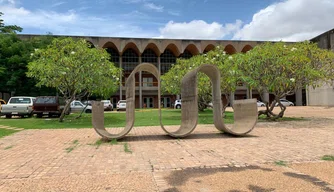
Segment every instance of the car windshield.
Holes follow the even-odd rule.
[[[14,104],[27,104],[31,103],[31,102],[30,98],[11,98],[9,103]]]
[[[35,102],[36,103],[56,103],[56,97],[38,97]]]

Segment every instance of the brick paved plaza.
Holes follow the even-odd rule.
[[[246,137],[238,138],[219,133],[212,125],[199,125],[193,134],[186,138],[180,139],[173,139],[165,135],[160,127],[135,127],[126,138],[112,144],[108,143],[95,144],[100,138],[93,129],[24,130],[7,137],[0,139],[0,191],[165,191],[207,191],[214,191],[239,189],[244,187],[240,179],[250,177],[249,181],[260,182],[247,174],[243,176],[241,169],[259,175],[258,178],[282,177],[282,181],[294,181],[286,175],[280,174],[290,169],[294,172],[301,170],[309,175],[316,171],[309,172],[301,167],[309,163],[310,167],[318,163],[317,168],[323,167],[328,173],[333,174],[334,164],[320,160],[323,155],[334,155],[334,120],[329,116],[325,118],[314,118],[303,121],[263,123],[258,123],[255,129]],[[293,187],[300,186],[299,190],[306,189],[312,191],[333,190],[334,180],[325,178],[319,181],[324,182],[323,186],[313,184],[303,179],[296,179],[296,183]],[[197,176],[204,173],[203,178],[208,177],[206,181],[200,185],[195,179],[193,184],[188,186],[186,181],[181,185],[171,178],[173,174],[179,173],[180,180],[186,176],[181,175],[187,173]],[[235,170],[239,175],[239,182],[242,186],[231,188],[220,186],[223,179],[227,182],[226,176],[231,179],[233,175],[216,175]],[[279,167],[274,164],[278,161],[284,161],[294,166],[288,167]],[[213,173],[222,180],[206,185],[205,183],[215,181],[209,178]],[[268,185],[280,192],[279,184],[272,181]],[[271,175],[265,170],[274,170],[275,174]],[[249,186],[243,190],[253,190]],[[256,185],[251,185],[256,192]],[[312,175],[316,178],[323,178],[320,176]],[[200,186],[208,186],[201,190]],[[236,181],[230,180],[230,184]]]

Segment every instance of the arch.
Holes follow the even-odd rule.
[[[156,56],[160,56],[161,54],[159,49],[156,44],[152,43],[149,43],[145,48],[143,52],[144,54],[145,50],[149,49],[153,50]]]
[[[175,44],[172,43],[168,44],[168,46],[164,49],[164,53],[166,50],[170,50],[173,54],[174,56],[179,57],[181,53],[177,46]]]
[[[142,63],[135,68],[127,79],[125,84],[126,88],[126,125],[124,129],[120,133],[114,134],[109,133],[105,128],[104,123],[104,107],[102,102],[93,102],[92,109],[92,123],[95,130],[102,138],[110,140],[113,139],[118,139],[123,137],[130,132],[134,125],[135,117],[135,75],[137,72],[144,71],[148,72],[154,75],[158,81],[158,101],[160,101],[160,77],[158,69],[154,65],[147,63]],[[159,110],[160,108],[160,102],[158,102]]]
[[[94,44],[90,41],[86,40],[86,41],[89,45],[89,48],[95,48]]]
[[[212,44],[208,44],[210,45],[207,45],[203,51],[203,53],[206,53],[214,49],[216,47]]]
[[[115,44],[112,42],[109,41],[107,42],[101,47],[105,49],[106,48],[111,48],[115,50],[119,53],[119,51]]]
[[[246,53],[252,49],[253,49],[253,47],[249,45],[245,45],[241,52],[244,53]]]
[[[149,48],[148,49],[144,49],[146,50],[142,53],[141,58],[141,62],[144,63],[151,63],[158,67],[158,57],[156,53],[153,49]]]
[[[136,44],[132,42],[130,42],[126,44],[122,51],[121,55],[123,55],[126,50],[129,49],[133,49],[136,53],[138,57],[140,54],[140,52]]]
[[[186,48],[185,48],[183,53],[187,50],[188,51],[193,55],[191,56],[198,55],[199,54],[199,50],[197,48],[194,44],[189,44],[189,46],[188,44]]]
[[[236,53],[237,52],[233,45],[229,44],[226,46],[225,46],[224,50],[226,53],[227,54],[231,55]]]

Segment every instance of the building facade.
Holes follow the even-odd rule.
[[[95,37],[89,36],[69,36],[73,38],[83,38],[92,44],[92,47],[100,47],[105,49],[110,55],[110,60],[118,67],[123,68],[123,74],[120,75],[122,80],[118,92],[111,96],[110,100],[115,105],[120,100],[125,100],[125,81],[135,67],[141,63],[152,63],[157,67],[161,75],[165,74],[171,67],[175,63],[177,58],[189,58],[195,55],[206,53],[218,46],[224,47],[224,51],[228,54],[245,53],[257,45],[264,42],[262,41],[241,41],[219,40],[194,40],[160,39],[132,38]],[[151,74],[144,72],[139,72],[136,76],[136,108],[157,108],[160,101],[163,105],[164,108],[172,107],[172,103],[179,97],[175,95],[163,95],[158,102],[157,89],[158,83],[156,78]],[[240,99],[253,98],[261,99],[256,90],[250,90],[245,84],[239,84],[236,92],[231,94],[231,101]],[[294,102],[298,105],[302,105],[306,103],[304,94],[301,89],[295,95],[291,95],[286,98]],[[20,38],[25,39],[36,37],[36,35],[19,35]],[[265,100],[272,101],[273,97],[268,93],[264,95]]]
[[[334,106],[334,88],[333,86],[328,84],[324,84],[323,86],[313,89],[315,88],[309,87],[307,90],[307,95],[306,93],[308,103],[307,104],[311,106],[326,106],[331,107],[329,106]],[[312,42],[313,42],[317,43],[320,48],[329,50],[334,51],[334,29],[332,29],[310,40]]]

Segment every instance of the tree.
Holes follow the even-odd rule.
[[[37,86],[55,87],[66,98],[67,102],[59,120],[62,123],[66,110],[67,112],[72,101],[88,94],[93,94],[108,97],[119,88],[119,79],[120,69],[108,60],[110,55],[103,49],[90,48],[90,44],[83,39],[75,40],[71,38],[64,38],[62,39],[54,39],[51,45],[44,49],[37,49],[32,55],[33,61],[28,64],[28,69],[27,76],[35,78],[38,81]]]
[[[259,115],[265,114],[269,118],[275,119],[283,117],[286,107],[281,104],[280,99],[290,94],[293,94],[296,90],[311,86],[315,87],[321,85],[319,82],[327,82],[333,79],[333,69],[334,53],[328,50],[318,48],[316,44],[308,42],[291,43],[287,44],[282,42],[272,43],[268,42],[257,46],[253,49],[245,54],[242,53],[235,55],[233,61],[238,65],[243,81],[259,92],[262,99],[264,101],[262,97],[264,92],[271,92],[275,97],[274,102],[270,104],[265,101],[267,110],[259,111]],[[276,104],[277,103],[281,110],[279,114],[275,114],[272,112]]]
[[[222,93],[226,96],[227,102],[231,92],[235,91],[236,87],[236,83],[239,78],[237,71],[237,65],[231,61],[232,56],[226,54],[220,46],[217,46],[215,49],[205,54],[195,56],[189,59],[177,59],[176,63],[166,74],[162,76],[162,91],[172,94],[181,94],[181,81],[184,75],[188,72],[194,69],[202,64],[212,64],[216,65],[220,69],[221,75],[221,89]],[[202,110],[207,107],[212,98],[212,88],[211,83],[208,77],[204,74],[198,74],[198,100],[199,110]],[[228,101],[224,106],[224,110],[228,104]]]
[[[33,50],[37,48],[42,48],[47,46],[51,42],[52,36],[42,36],[28,40],[22,40],[17,37],[16,34],[0,34],[0,66],[3,70],[3,73],[0,73],[0,91],[7,92],[14,92],[15,95],[27,95],[32,96],[54,94],[57,92],[53,89],[44,87],[39,88],[35,86],[36,82],[35,80],[26,76],[27,69],[27,65],[30,60],[30,55]]]
[[[7,25],[7,27],[4,23],[4,20],[0,18],[0,28],[0,33],[12,33],[21,32],[22,30],[22,28],[18,26],[14,25]],[[0,11],[0,17],[3,15],[2,11],[1,13]]]

